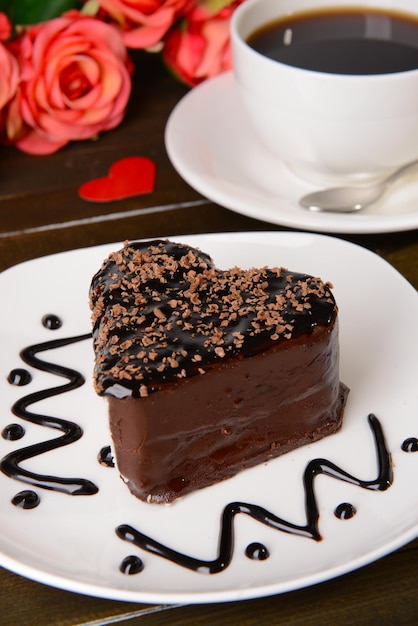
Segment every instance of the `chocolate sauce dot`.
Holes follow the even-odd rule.
[[[141,558],[137,556],[131,555],[124,558],[120,566],[120,571],[127,575],[133,575],[142,572],[144,568],[144,564]]]
[[[418,439],[415,437],[411,437],[406,439],[405,439],[401,447],[403,451],[408,452],[417,452],[418,450]]]
[[[18,386],[22,386],[26,385],[30,383],[32,379],[30,372],[25,369],[18,368],[11,370],[7,378],[7,379],[10,384]]]
[[[61,319],[57,316],[53,314],[48,314],[43,316],[42,321],[43,326],[48,329],[53,330],[59,329],[62,325],[62,323]]]
[[[255,542],[248,545],[245,551],[246,556],[251,559],[256,560],[262,561],[268,559],[270,555],[268,549],[262,543]]]
[[[104,446],[100,451],[97,458],[100,464],[109,467],[115,467],[114,459],[111,451],[111,447],[109,446]]]
[[[13,423],[8,425],[3,429],[1,434],[4,439],[11,441],[15,441],[22,438],[25,433],[25,429],[19,424]]]
[[[348,503],[340,503],[336,508],[334,512],[335,516],[340,519],[345,520],[352,518],[356,513],[356,509],[352,504]]]
[[[29,490],[25,490],[18,493],[14,496],[11,503],[20,508],[27,509],[32,509],[36,507],[40,504],[40,498],[36,492]]]

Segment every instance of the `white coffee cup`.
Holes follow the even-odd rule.
[[[303,178],[322,183],[338,183],[376,178],[418,158],[418,69],[388,74],[358,75],[334,74],[298,68],[270,59],[251,48],[246,41],[249,35],[259,28],[283,16],[325,7],[348,7],[372,8],[406,12],[418,18],[418,0],[316,0],[313,7],[312,0],[247,0],[235,10],[231,22],[231,37],[235,78],[248,117],[262,142],[286,165]]]

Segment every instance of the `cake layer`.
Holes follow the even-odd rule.
[[[134,495],[149,502],[170,502],[179,496],[232,476],[243,469],[268,460],[337,431],[341,425],[346,389],[338,380],[338,331],[336,324],[331,328],[317,327],[310,336],[301,337],[289,343],[281,343],[267,351],[253,356],[219,364],[208,371],[204,377],[192,377],[169,385],[163,391],[141,399],[127,398],[120,400],[109,396],[110,427],[118,469]]]

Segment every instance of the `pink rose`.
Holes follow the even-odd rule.
[[[232,56],[230,42],[230,19],[234,10],[244,0],[224,0],[223,5],[220,9],[218,8],[221,3],[208,0],[199,0],[198,4],[187,14],[181,24],[167,35],[163,51],[164,60],[180,80],[191,86],[195,86],[205,80],[232,68]]]
[[[11,34],[12,27],[5,13],[0,12],[0,41],[7,41],[9,38]]]
[[[19,77],[19,67],[16,59],[6,46],[0,43],[0,111],[16,93]],[[5,41],[9,38],[11,29],[10,23],[4,13],[0,13],[0,42]]]
[[[144,49],[152,47],[160,42],[177,18],[195,0],[98,0],[99,8],[112,19],[120,25],[125,45],[129,48]]]
[[[21,75],[19,88],[8,114],[9,141],[28,153],[37,154],[48,154],[56,151],[72,140],[88,139],[103,131],[114,128],[122,121],[131,90],[130,65],[125,46],[117,29],[96,19],[72,11],[61,17],[30,27],[13,44],[19,58]]]
[[[1,42],[7,40],[10,36],[11,30],[11,26],[5,14],[0,12],[0,104],[0,141],[8,135],[7,122],[7,112],[9,108],[9,104],[16,94],[19,80],[19,66],[16,58],[6,45]]]

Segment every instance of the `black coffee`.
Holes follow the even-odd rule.
[[[404,13],[353,7],[349,8],[318,9],[282,18],[268,24],[252,33],[246,41],[250,46],[264,55],[288,65],[321,72],[360,75],[383,74],[418,69],[418,19]]]

